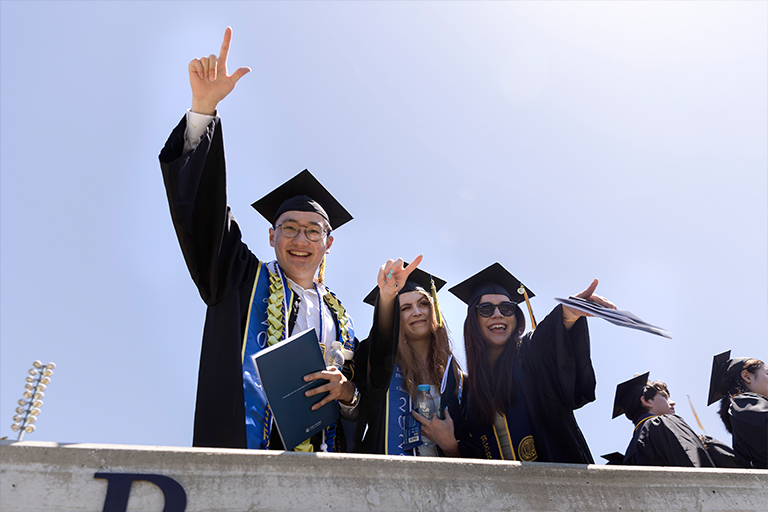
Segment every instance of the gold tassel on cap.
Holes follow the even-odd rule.
[[[323,284],[324,284],[324,278],[326,262],[326,255],[324,255],[319,267],[318,274],[318,283]]]
[[[528,309],[531,320],[532,326],[532,330],[536,329],[537,325],[529,299],[525,287],[521,282],[521,286],[518,290],[518,294],[519,293],[523,295]]]
[[[688,401],[693,413],[699,427],[704,433],[706,436],[706,431],[703,426],[696,412],[692,402],[689,395],[687,395]]]
[[[430,275],[431,287],[431,295],[433,299],[435,310],[435,314],[437,318],[438,327],[443,327],[442,315],[437,297],[437,292],[434,280]]]

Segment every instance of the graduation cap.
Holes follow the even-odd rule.
[[[532,322],[532,328],[536,329],[536,323],[529,300],[535,294],[525,286],[499,263],[497,262],[449,289],[448,290],[468,305],[483,295],[492,294],[506,295],[513,303],[518,304],[525,301],[527,305]]]
[[[614,452],[600,456],[607,461],[607,465],[622,465],[624,460],[624,455],[619,452]]]
[[[648,382],[649,372],[636,376],[629,380],[619,384],[616,390],[612,420],[620,415],[625,414],[630,405],[639,400]]]
[[[354,218],[349,213],[307,169],[306,169],[251,205],[257,211],[274,226],[281,214],[287,211],[298,211],[318,213],[328,221],[332,230],[336,229]]]
[[[725,388],[729,379],[740,374],[744,367],[745,362],[749,359],[745,357],[730,359],[730,350],[714,356],[708,398],[708,406],[722,398],[727,390]]]

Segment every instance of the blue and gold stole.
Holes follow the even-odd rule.
[[[402,455],[411,456],[418,455],[418,448],[403,450],[403,423],[405,415],[409,415],[412,408],[412,400],[404,385],[402,373],[399,366],[395,364],[386,397],[386,415],[385,419],[386,425],[384,444],[384,454],[391,455]],[[453,372],[453,356],[450,355],[442,379],[440,390],[441,400],[441,409],[446,408],[452,398],[457,384]],[[463,376],[459,371],[458,394],[459,402],[461,399],[463,384]]]
[[[289,336],[288,325],[294,300],[294,293],[288,285],[285,276],[276,261],[268,263],[261,262],[255,278],[249,306],[250,311],[246,326],[242,354],[243,381],[245,404],[247,447],[251,449],[269,449],[272,421],[272,414],[257,374],[252,357],[268,346],[268,310],[270,295],[270,274],[277,277],[282,288],[281,314],[282,332],[279,340],[284,340]],[[327,293],[324,298],[337,322],[337,339],[342,341],[345,349],[354,351],[354,328],[350,317],[340,318],[335,308],[329,305],[328,294],[332,295],[334,301],[339,302],[326,286]],[[335,424],[326,429],[326,444],[329,451],[334,451]]]
[[[512,460],[527,461],[534,461],[537,457],[534,441],[527,411],[519,383],[515,377],[516,385],[516,398],[514,404],[506,410],[503,416],[512,454]],[[479,426],[473,420],[472,412],[468,406],[468,416],[470,420],[470,431],[473,438],[480,441],[485,458],[490,459],[505,460],[501,448],[498,434],[494,424]]]

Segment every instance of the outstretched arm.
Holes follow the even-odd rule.
[[[231,92],[240,78],[252,70],[248,67],[238,68],[231,76],[227,72],[227,61],[232,35],[232,27],[227,27],[221,47],[219,56],[213,55],[192,60],[188,67],[192,96],[192,111],[199,114],[214,115],[219,102]]]
[[[380,269],[377,280],[379,288],[378,309],[378,322],[380,339],[389,339],[391,329],[395,313],[394,306],[397,293],[402,289],[406,282],[408,277],[417,267],[422,260],[422,256],[418,255],[406,268],[402,257],[395,260],[388,260]]]

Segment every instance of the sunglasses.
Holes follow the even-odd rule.
[[[483,317],[491,317],[497,308],[501,314],[506,317],[512,316],[517,308],[516,304],[511,302],[503,302],[499,304],[493,304],[489,302],[485,302],[476,306],[477,312]]]

